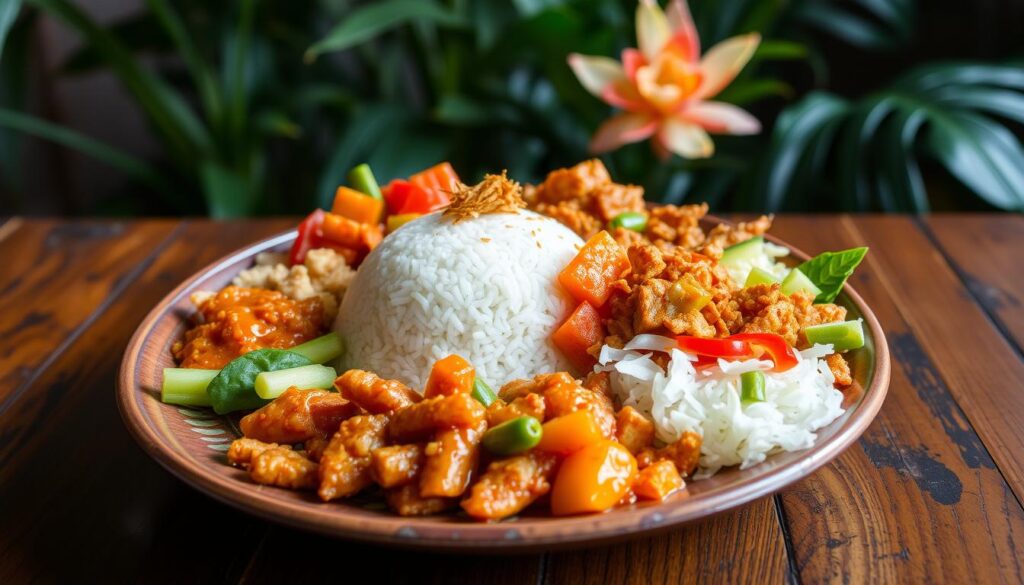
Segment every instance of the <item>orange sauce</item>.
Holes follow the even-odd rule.
[[[293,300],[276,291],[230,286],[200,304],[201,323],[185,333],[185,341],[176,343],[171,350],[182,367],[208,369],[219,369],[238,356],[257,349],[270,348],[289,348],[319,336],[325,329],[323,304],[315,297],[300,301]]]

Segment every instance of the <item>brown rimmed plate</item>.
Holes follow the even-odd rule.
[[[767,495],[812,473],[854,443],[875,417],[886,395],[890,374],[890,358],[881,326],[859,295],[848,284],[837,301],[849,309],[849,318],[864,318],[867,346],[849,354],[857,391],[849,399],[845,414],[819,432],[815,446],[807,450],[776,455],[749,469],[728,468],[705,480],[691,482],[685,491],[658,503],[642,503],[595,515],[557,518],[539,515],[524,515],[493,524],[479,524],[457,514],[409,519],[393,515],[374,499],[321,503],[314,494],[254,485],[245,472],[228,466],[224,454],[231,441],[239,435],[235,418],[218,416],[208,409],[164,405],[159,398],[162,368],[174,366],[170,349],[174,341],[182,338],[193,310],[188,296],[198,290],[219,290],[241,270],[250,266],[258,253],[288,249],[296,234],[293,230],[261,241],[231,254],[199,271],[169,294],[146,317],[130,340],[120,369],[117,394],[120,411],[129,430],[146,452],[181,480],[223,502],[270,520],[336,537],[410,548],[472,552],[503,552],[589,546],[647,534],[699,520]],[[768,240],[791,248],[793,258],[807,258],[804,253],[769,235]]]

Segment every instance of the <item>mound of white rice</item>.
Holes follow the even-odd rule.
[[[820,345],[798,352],[799,364],[782,373],[769,372],[773,362],[754,359],[728,362],[723,360],[698,372],[693,365],[697,357],[680,351],[672,339],[650,335],[640,335],[620,350],[605,346],[600,355],[601,368],[610,372],[612,387],[624,405],[631,405],[654,421],[658,438],[667,443],[674,442],[687,430],[696,432],[703,437],[698,477],[707,477],[722,467],[739,464],[743,468],[762,462],[767,456],[780,451],[794,451],[811,447],[816,439],[815,432],[841,416],[843,395],[833,387],[834,377],[823,358],[833,352],[831,345]],[[740,374],[755,370],[763,370],[766,378],[765,401],[742,405],[740,398]],[[668,351],[671,359],[664,371],[651,358],[652,350]]]
[[[364,261],[343,300],[335,328],[346,344],[341,367],[370,370],[385,378],[398,379],[421,391],[434,361],[454,353],[471,361],[478,375],[496,387],[508,380],[569,369],[569,365],[550,342],[552,331],[571,312],[571,303],[555,282],[558,274],[584,244],[577,235],[558,222],[528,211],[516,213],[488,214],[456,223],[437,212],[411,222],[387,237]]]

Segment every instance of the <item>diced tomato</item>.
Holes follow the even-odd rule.
[[[604,330],[601,318],[593,306],[586,302],[582,302],[569,317],[553,334],[552,340],[555,345],[566,357],[573,364],[582,371],[591,368],[597,360],[586,351],[592,346],[602,341],[604,337]]]
[[[759,348],[769,355],[774,363],[773,371],[780,372],[788,370],[798,365],[798,358],[795,351],[780,334],[768,333],[747,333],[745,334],[733,334],[729,339],[742,341],[754,347],[755,351]]]
[[[320,209],[316,209],[299,224],[298,229],[298,235],[290,251],[289,260],[292,265],[302,264],[308,251],[315,248],[321,247],[323,242],[323,233],[322,229],[325,215],[324,211]]]
[[[589,239],[577,255],[558,276],[559,282],[579,301],[587,301],[597,308],[603,305],[612,293],[611,284],[620,278],[631,267],[625,251],[606,231],[602,231]]]
[[[384,191],[384,196],[391,214],[397,215],[414,214],[425,214],[446,207],[450,202],[450,198],[446,193],[436,189],[425,189],[408,181],[396,179],[391,182]]]
[[[389,213],[394,214],[398,214],[406,201],[414,191],[422,191],[422,189],[402,179],[394,179],[382,191]]]
[[[449,162],[442,162],[430,168],[415,174],[409,177],[409,182],[420,187],[425,190],[429,191],[434,190],[442,190],[448,193],[454,192],[459,183],[460,179]]]
[[[384,205],[383,201],[344,186],[340,186],[337,190],[333,203],[331,212],[360,223],[375,224],[380,223]]]
[[[723,339],[688,336],[676,336],[676,340],[680,349],[688,353],[716,358],[736,359],[753,357],[753,352],[750,346],[742,340],[735,340],[735,336]]]

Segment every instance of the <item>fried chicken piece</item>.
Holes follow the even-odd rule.
[[[616,417],[616,439],[628,449],[632,454],[636,455],[653,444],[655,433],[655,424],[631,406],[625,406],[618,413]]]
[[[773,217],[763,215],[753,221],[731,224],[721,223],[708,232],[706,240],[707,245],[713,246],[722,249],[765,233],[770,229],[773,222]]]
[[[834,385],[841,388],[852,385],[853,381],[849,365],[843,355],[839,354],[831,354],[826,356],[825,360],[835,379]]]
[[[651,500],[661,500],[673,492],[685,487],[685,483],[675,465],[671,461],[663,460],[651,464],[641,470],[633,484],[632,490],[639,498]]]
[[[573,379],[572,383],[565,383],[546,389],[543,393],[546,406],[545,411],[548,420],[581,410],[585,410],[591,412],[606,438],[611,438],[615,436],[615,418],[613,406],[610,398],[600,393],[585,389]]]
[[[631,246],[627,249],[627,256],[630,262],[631,268],[631,272],[630,279],[634,282],[642,282],[646,280],[658,277],[664,271],[667,266],[662,253],[659,249],[652,245],[643,243],[638,243]]]
[[[699,462],[702,439],[697,433],[690,431],[685,431],[677,441],[660,449],[655,450],[650,448],[643,449],[637,457],[638,466],[642,469],[659,461],[667,460],[673,463],[681,475],[689,477],[696,469]]]
[[[419,494],[418,486],[414,482],[395,488],[385,490],[385,499],[388,506],[392,511],[402,516],[425,516],[439,513],[455,505],[456,500],[451,498],[423,497]]]
[[[548,389],[563,384],[572,384],[576,381],[571,375],[565,372],[557,372],[559,373],[541,374],[529,379],[521,379],[513,380],[505,384],[500,388],[498,393],[499,397],[506,402],[511,402],[516,398],[534,393],[541,394]]]
[[[382,487],[387,488],[398,487],[410,483],[419,475],[424,459],[424,448],[418,444],[407,444],[382,447],[372,450],[370,470],[372,478]]]
[[[590,372],[585,378],[582,384],[584,388],[605,396],[611,400],[614,400],[614,394],[611,387],[610,376],[608,372],[600,371],[602,372]]]
[[[682,206],[666,205],[653,208],[650,212],[645,234],[654,244],[670,248],[677,246],[687,249],[695,249],[704,242],[705,236],[699,225],[700,219],[706,215],[708,208],[706,202],[698,205],[686,205]]]
[[[479,444],[487,425],[483,420],[476,428],[449,429],[439,432],[434,440],[427,444],[424,450],[425,460],[419,482],[420,495],[424,497],[457,497],[462,495],[469,483],[471,473],[476,467],[479,456]]]
[[[359,411],[358,406],[335,393],[322,390],[304,390],[293,387],[287,390],[275,400],[241,419],[240,428],[245,436],[267,442],[290,444],[301,442],[319,436],[324,437],[329,436],[336,431],[341,422]]]
[[[510,404],[498,398],[487,409],[486,414],[488,425],[492,427],[507,421],[524,416],[530,416],[540,421],[545,419],[545,400],[540,394],[531,393],[515,398]]]
[[[269,485],[293,489],[312,489],[316,487],[318,466],[301,454],[286,447],[275,447],[261,452],[253,458],[249,469],[251,479],[258,484]]]
[[[304,448],[307,458],[315,462],[319,462],[322,457],[324,451],[330,443],[330,439],[323,437],[315,437],[304,442]]]
[[[461,502],[461,506],[469,516],[481,520],[497,520],[516,514],[550,491],[553,478],[557,463],[556,457],[550,454],[532,451],[525,454],[496,461],[490,464],[487,470],[472,487],[469,495]]]
[[[437,431],[455,428],[474,428],[484,420],[486,412],[483,406],[468,394],[458,394],[450,396],[439,396],[411,405],[396,412],[389,426],[389,434],[392,440],[401,443],[417,442],[429,438]]]
[[[542,203],[537,205],[536,211],[560,222],[585,240],[598,233],[604,227],[599,218],[580,208],[577,202],[564,201],[556,204],[550,204]]]
[[[606,223],[622,213],[627,212],[643,212],[645,208],[643,196],[643,188],[635,185],[623,185],[609,182],[596,187],[588,194],[593,202],[593,208],[597,216]]]
[[[370,468],[371,454],[373,450],[384,446],[388,419],[387,415],[359,415],[344,421],[322,454],[319,470],[319,485],[318,494],[322,500],[326,501],[354,495],[372,483]]]
[[[267,450],[279,447],[278,443],[266,443],[255,439],[243,437],[232,442],[227,452],[227,459],[230,464],[239,467],[246,467],[250,465],[253,459],[261,453]]]
[[[633,323],[633,331],[638,334],[664,328],[677,335],[691,335],[701,337],[713,337],[717,330],[710,325],[699,310],[691,310],[683,312],[670,299],[669,292],[675,283],[660,279],[650,279],[638,287],[636,306]]]
[[[556,203],[564,201],[576,201],[588,207],[591,192],[599,186],[611,183],[611,177],[603,163],[598,159],[591,159],[579,163],[572,167],[555,170],[549,173],[543,183],[537,187],[535,195],[537,201],[544,203]]]
[[[401,382],[396,380],[383,379],[371,372],[354,369],[347,371],[335,380],[334,385],[340,395],[358,405],[364,410],[372,414],[388,414],[420,401],[422,397],[416,392]]]

